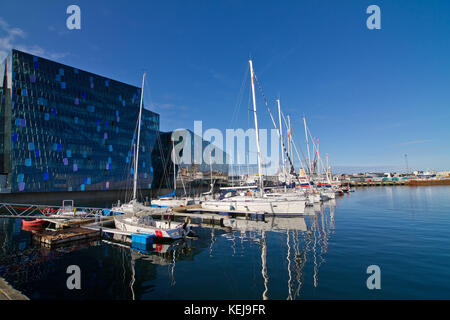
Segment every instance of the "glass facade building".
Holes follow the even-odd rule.
[[[199,188],[204,187],[209,188],[212,176],[216,186],[228,185],[229,155],[224,151],[218,148],[213,151],[213,157],[217,151],[222,153],[223,164],[214,163],[210,165],[207,159],[198,164],[195,163],[195,140],[199,141],[200,155],[211,143],[202,139],[191,131],[192,130],[183,130],[186,134],[186,140],[180,138],[174,142],[178,155],[176,155],[180,163],[175,168],[177,184],[177,189],[181,191],[183,184],[187,191],[198,191]],[[154,150],[152,157],[155,166],[159,169],[154,178],[153,189],[159,189],[165,188],[173,190],[173,185],[174,165],[172,161],[172,139],[174,132],[160,132],[158,145]],[[185,151],[190,155],[186,164],[183,159],[183,154]]]
[[[0,65],[0,192],[35,192],[113,190],[127,189],[132,186],[133,166],[140,97],[140,88],[61,64],[13,49],[10,54]],[[140,143],[138,188],[149,190],[152,186],[154,169],[152,156],[159,132],[159,115],[143,108]]]

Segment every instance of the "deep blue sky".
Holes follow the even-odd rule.
[[[311,1],[246,1],[242,0],[186,1],[16,1],[3,1],[0,5],[0,54],[12,46],[76,67],[139,86],[143,70],[149,74],[145,99],[146,105],[161,115],[161,131],[182,127],[193,128],[193,120],[203,120],[203,128],[253,128],[253,118],[249,118],[248,103],[249,79],[245,79],[244,93],[240,108],[236,109],[242,82],[248,67],[248,58],[253,57],[255,71],[272,106],[279,94],[284,112],[292,117],[295,132],[301,144],[304,140],[301,116],[306,115],[312,134],[320,139],[320,149],[323,157],[327,151],[334,166],[405,167],[403,154],[408,153],[409,166],[416,169],[450,169],[450,1]],[[66,28],[66,9],[71,3],[81,6],[82,31],[71,31]],[[381,30],[367,30],[365,9],[373,3],[381,8]],[[258,99],[261,127],[272,128],[267,112]],[[232,120],[235,108],[238,116]]]

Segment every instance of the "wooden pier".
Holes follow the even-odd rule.
[[[30,300],[30,299],[17,290],[12,287],[6,280],[0,277],[0,301],[3,300]]]
[[[86,225],[98,222],[101,223],[105,223],[112,222],[114,219],[113,215],[109,217],[93,218],[74,219],[72,218],[64,219],[60,219],[44,218],[43,220],[47,221],[53,224],[55,224],[57,230],[58,229],[71,228],[75,228],[79,227],[83,225]]]
[[[450,179],[422,179],[424,180],[416,179],[411,179],[409,180],[387,181],[341,181],[341,185],[345,186],[354,187],[361,187],[382,186],[421,186],[444,185],[450,185]]]
[[[397,186],[404,185],[408,184],[406,180],[400,180],[398,181],[341,181],[341,185],[343,186],[356,187],[362,187],[381,186]]]
[[[74,227],[72,228],[59,230],[57,231],[50,231],[46,230],[42,231],[33,231],[33,240],[41,244],[41,246],[52,248],[53,247],[66,244],[71,242],[83,240],[90,240],[99,239],[101,236],[101,230],[93,230],[85,228]]]

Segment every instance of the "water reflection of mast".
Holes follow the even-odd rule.
[[[288,283],[288,295],[287,300],[292,300],[292,279],[291,268],[290,249],[290,232],[288,228],[287,233],[287,251],[288,269],[288,274],[289,278]]]
[[[177,249],[176,248],[172,251],[173,255],[173,258],[171,268],[170,274],[171,276],[171,284],[173,287],[176,283],[174,275],[174,271],[176,262],[176,253]]]
[[[317,224],[318,224],[317,219],[317,214],[314,218],[313,237],[313,249],[314,267],[314,272],[313,277],[314,283],[314,287],[317,287],[317,282],[318,284],[317,277],[318,269],[316,253],[316,246],[317,240],[316,236]]]
[[[265,231],[262,231],[261,243],[262,247],[261,253],[262,265],[262,275],[264,279],[264,282],[265,290],[263,293],[263,300],[268,300],[268,295],[267,297],[268,289],[268,277],[266,263],[266,257],[267,251],[266,244]]]
[[[309,232],[306,234],[307,238],[305,242],[306,242],[301,254],[299,252],[298,256],[299,257],[295,260],[297,265],[296,276],[298,284],[297,289],[295,295],[295,297],[300,296],[300,291],[303,284],[302,279],[302,274],[303,270],[306,265],[307,261],[308,253],[310,251],[311,239],[311,233]]]
[[[212,257],[212,253],[213,245],[216,240],[215,237],[214,228],[215,227],[211,228],[211,242],[209,250],[209,256]]]
[[[130,286],[132,294],[132,300],[135,300],[134,288],[133,288],[135,280],[135,258],[134,260],[131,250],[130,253],[130,259],[132,275]]]

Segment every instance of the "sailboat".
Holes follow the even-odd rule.
[[[258,126],[254,80],[255,78],[253,67],[252,60],[249,60],[251,75],[251,83],[253,103],[253,108],[255,127],[258,161],[259,194],[252,193],[252,196],[233,195],[217,200],[208,200],[201,203],[203,209],[230,211],[254,213],[265,213],[270,215],[283,214],[298,214],[304,212],[306,201],[301,199],[269,198],[263,196],[264,192],[263,179],[261,160],[261,155]]]
[[[183,237],[190,233],[190,223],[181,223],[162,219],[164,213],[169,212],[170,208],[155,208],[145,206],[137,201],[137,188],[138,166],[139,152],[140,134],[142,111],[143,91],[144,87],[145,73],[143,74],[142,85],[138,125],[138,129],[136,151],[136,155],[134,161],[133,199],[129,202],[120,206],[112,208],[113,211],[126,213],[122,215],[115,215],[114,218],[115,227],[120,230],[135,233],[143,233],[165,238],[178,239]],[[161,214],[161,219],[160,220],[153,218],[151,214]]]

